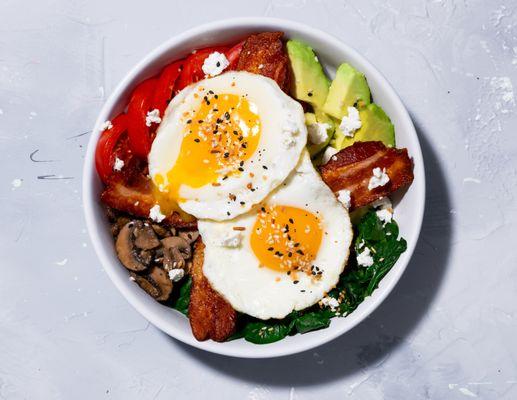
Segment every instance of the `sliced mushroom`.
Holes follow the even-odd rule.
[[[112,235],[116,237],[119,233],[123,226],[127,224],[130,220],[129,218],[121,216],[114,219],[111,228]]]
[[[197,231],[181,231],[183,232],[179,232],[178,236],[184,239],[190,244],[191,244],[196,241],[199,236],[199,232]]]
[[[173,288],[173,284],[169,277],[167,272],[161,268],[157,267],[153,267],[149,274],[149,278],[153,281],[160,292],[160,295],[155,297],[156,300],[160,301],[164,301],[168,299],[171,293]]]
[[[120,231],[116,240],[116,249],[119,259],[126,268],[132,271],[143,271],[148,267],[152,259],[152,254],[146,250],[138,251],[134,243],[133,232],[135,228],[136,224],[134,221],[130,221]]]
[[[141,288],[154,298],[156,298],[160,297],[161,293],[159,288],[152,283],[147,279],[146,278],[136,274],[132,273],[131,276]]]
[[[185,260],[190,259],[191,255],[191,247],[189,243],[184,239],[180,237],[176,236],[177,237],[168,237],[162,240],[161,242],[163,246],[163,266],[167,271],[176,268],[185,268]]]
[[[156,224],[152,224],[152,227],[155,232],[160,238],[164,238],[165,237],[170,236],[170,232],[164,227],[160,225]]]
[[[135,228],[133,232],[135,246],[141,249],[146,250],[150,250],[159,246],[160,242],[155,232],[151,226],[147,223],[143,223],[139,221],[135,223]]]

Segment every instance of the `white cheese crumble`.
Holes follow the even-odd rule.
[[[390,180],[385,168],[381,169],[377,167],[378,168],[374,168],[372,172],[372,176],[369,181],[368,188],[369,190],[386,185],[389,181]]]
[[[11,183],[13,190],[17,188],[21,187],[23,181],[24,180],[18,178],[14,179]]]
[[[340,304],[338,300],[332,297],[327,296],[327,297],[322,298],[320,302],[322,306],[328,307],[329,308],[333,311],[334,311],[338,308]]]
[[[286,149],[290,148],[296,144],[295,136],[299,133],[299,128],[291,113],[287,113],[286,116],[285,124],[282,129],[284,137],[282,142]]]
[[[375,212],[378,218],[382,221],[384,225],[391,222],[392,220],[393,215],[391,211],[387,209],[382,209]]]
[[[362,125],[357,108],[353,107],[348,107],[348,115],[343,117],[340,125],[340,129],[346,137],[353,137],[355,131],[359,129]]]
[[[212,52],[204,61],[202,67],[203,72],[207,75],[212,77],[220,74],[229,66],[229,62],[225,55],[221,53],[217,52]]]
[[[372,207],[376,208],[377,209],[387,209],[393,212],[392,205],[390,198],[386,196],[387,197],[382,197],[376,200],[372,203]]]
[[[157,123],[157,124],[161,123],[160,112],[158,109],[154,109],[148,112],[147,111],[146,120],[146,126],[149,127],[153,124],[151,123]]]
[[[282,142],[285,148],[288,149],[294,146],[296,142],[296,140],[292,137],[286,136],[283,140]]]
[[[315,123],[307,125],[308,136],[309,142],[316,145],[324,143],[328,137],[328,130],[331,126],[327,123]]]
[[[168,273],[169,277],[172,282],[177,282],[181,280],[184,276],[185,272],[183,269],[177,268],[175,269],[171,269]]]
[[[157,204],[150,209],[149,216],[149,218],[159,223],[160,222],[164,220],[166,216],[163,214],[162,213],[159,205]]]
[[[365,247],[365,248],[361,253],[357,254],[357,261],[358,265],[366,267],[372,266],[374,261],[372,255],[371,257],[371,252],[369,248]]]
[[[113,128],[112,122],[110,120],[106,120],[101,126],[100,128],[101,132],[107,130],[109,130]]]
[[[337,192],[337,199],[344,205],[346,209],[349,209],[351,204],[351,192],[348,190],[344,189]]]
[[[376,209],[376,214],[381,221],[386,225],[388,223],[392,221],[393,214],[393,210],[391,200],[387,197],[382,197],[372,203],[372,207]]]
[[[240,246],[242,241],[242,234],[238,231],[233,231],[233,230],[225,233],[225,234],[222,238],[219,244],[222,247],[232,248],[236,248]]]
[[[63,266],[67,264],[68,260],[69,259],[65,258],[63,260],[55,262],[55,264],[59,266]]]
[[[322,157],[322,163],[325,164],[338,152],[338,150],[330,146],[328,146],[325,150]]]
[[[113,166],[113,170],[117,171],[121,171],[121,170],[124,166],[125,162],[117,157],[116,158]]]

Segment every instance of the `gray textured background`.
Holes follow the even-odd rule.
[[[513,85],[517,85],[517,4],[511,0],[394,0],[306,1],[300,0],[252,1],[129,1],[0,0],[0,256],[0,399],[170,399],[177,398],[278,399],[467,399],[517,399],[517,239],[517,173],[517,118]],[[406,104],[418,128],[427,168],[428,194],[423,232],[411,265],[391,296],[370,318],[348,334],[326,346],[293,357],[261,361],[236,360],[203,353],[176,342],[150,325],[123,300],[103,271],[89,243],[82,214],[80,186],[83,155],[89,131],[102,104],[115,85],[141,57],[170,36],[200,23],[233,16],[265,16],[282,17],[304,22],[338,36],[361,51],[387,76]]]

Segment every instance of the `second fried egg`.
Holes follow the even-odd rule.
[[[323,298],[337,283],[347,261],[352,237],[352,230],[348,212],[321,179],[313,167],[308,154],[305,150],[298,165],[288,178],[260,204],[247,213],[229,221],[220,222],[201,220],[197,224],[205,246],[203,271],[213,288],[221,294],[236,310],[260,319],[283,318],[292,311],[305,309]]]

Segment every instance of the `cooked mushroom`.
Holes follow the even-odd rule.
[[[156,300],[160,301],[164,301],[168,299],[171,293],[173,288],[173,284],[169,277],[167,272],[161,268],[157,267],[153,267],[149,274],[149,278],[154,282],[160,293],[159,296],[153,296]]]
[[[191,247],[189,243],[184,239],[180,237],[176,236],[177,237],[168,237],[162,240],[161,242],[163,246],[163,266],[167,271],[176,268],[185,268],[185,261],[191,257]]]
[[[152,224],[152,227],[156,234],[161,238],[163,238],[171,235],[169,231],[164,227],[160,225],[156,224]],[[174,237],[174,232],[173,235]]]
[[[154,298],[156,298],[160,297],[161,293],[159,288],[157,287],[147,279],[146,278],[136,274],[132,273],[131,272],[131,276],[141,288]]]
[[[147,250],[138,251],[134,242],[133,232],[140,221],[129,221],[120,231],[116,240],[116,249],[119,259],[126,268],[132,271],[143,271],[148,267],[152,259],[152,254]]]
[[[133,232],[135,246],[141,249],[148,250],[158,247],[161,244],[155,232],[151,226],[147,223],[143,223],[140,221],[135,222],[135,228]]]
[[[111,228],[112,235],[115,237],[118,235],[123,226],[127,224],[130,220],[128,217],[121,216],[114,218]]]
[[[199,236],[199,232],[197,231],[183,231],[181,232],[177,235],[184,239],[190,244],[191,244],[196,241]]]

